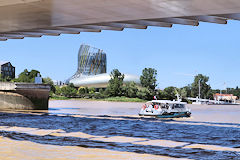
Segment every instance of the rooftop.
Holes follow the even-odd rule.
[[[233,96],[233,94],[224,94],[216,93],[215,96]]]
[[[8,61],[0,61],[0,65],[2,65],[10,62]]]

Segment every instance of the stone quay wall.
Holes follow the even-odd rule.
[[[49,95],[50,89],[50,85],[42,84],[22,83],[16,83],[0,82],[0,109],[4,109],[23,110],[47,110],[48,108]]]

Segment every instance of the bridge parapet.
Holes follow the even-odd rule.
[[[33,89],[42,90],[46,90],[50,91],[51,88],[50,85],[46,84],[41,84],[27,83],[15,83],[16,89],[15,87],[16,90],[23,89]]]
[[[15,83],[5,82],[0,82],[0,91],[12,91],[16,90],[16,84]]]
[[[0,82],[0,91],[15,91],[19,89],[35,89],[39,90],[43,89],[44,90],[49,90],[49,92],[51,88],[50,85],[46,84],[42,84],[26,83],[18,83],[4,82]]]

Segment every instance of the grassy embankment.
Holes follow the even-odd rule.
[[[50,100],[81,100],[96,101],[104,101],[119,102],[145,102],[147,101],[142,99],[136,98],[130,98],[122,96],[123,97],[112,97],[99,99],[91,98],[71,98],[60,96],[54,96],[56,97],[51,97]]]

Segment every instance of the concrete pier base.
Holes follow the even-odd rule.
[[[48,108],[49,94],[50,90],[50,86],[49,85],[41,84],[19,83],[6,83],[0,82],[0,109],[4,109],[23,110],[47,110]]]

